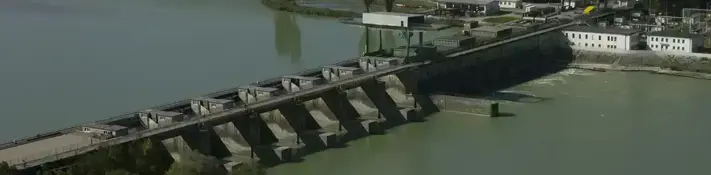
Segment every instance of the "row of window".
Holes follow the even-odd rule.
[[[578,46],[583,46],[584,44],[584,47],[595,47],[597,46],[593,43],[589,43],[591,44],[587,43],[581,44],[582,43],[577,43]],[[606,45],[607,48],[612,49],[616,49],[617,47],[617,45]],[[602,45],[601,44],[597,44],[597,45],[598,48],[602,48]]]
[[[577,37],[579,39],[589,39],[589,38],[588,34],[583,34],[585,35],[579,34],[577,34]],[[617,41],[618,37],[616,36],[607,36],[607,41]],[[591,34],[590,39],[594,40],[596,37],[594,36],[597,36],[597,40],[602,40],[602,35],[592,35]],[[565,33],[565,36],[568,37],[575,39],[576,38],[576,34],[574,33],[572,33],[569,37],[568,33]]]
[[[669,38],[655,37],[651,37],[650,35],[650,39],[651,41],[664,42],[669,42]],[[683,43],[681,44],[685,43],[685,39],[672,39],[672,43]]]
[[[660,48],[664,50],[670,50],[669,47],[670,49],[669,45],[652,44],[651,43],[650,48]],[[671,49],[672,50],[676,50],[685,51],[685,47],[676,46],[672,46]]]
[[[517,3],[513,2],[500,2],[501,5],[514,5]]]

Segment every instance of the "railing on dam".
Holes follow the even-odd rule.
[[[193,126],[203,123],[210,125],[222,124],[231,121],[233,117],[249,117],[250,114],[267,112],[274,109],[279,106],[289,103],[306,101],[320,96],[321,92],[337,89],[347,89],[359,86],[363,82],[375,80],[378,77],[392,74],[422,65],[424,63],[411,63],[411,64],[396,66],[376,71],[364,73],[359,76],[349,78],[303,90],[275,97],[271,99],[260,101],[247,105],[246,108],[242,107],[220,112],[204,117],[166,125],[160,128],[156,128],[148,129],[132,134],[115,138],[87,146],[38,159],[29,161],[16,165],[18,169],[23,169],[40,165],[46,162],[51,162],[74,156],[79,155],[104,147],[123,144],[129,142],[145,138],[159,137],[164,138],[177,136],[176,132],[186,127]]]

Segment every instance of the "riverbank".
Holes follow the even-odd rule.
[[[273,10],[290,12],[304,15],[326,17],[333,17],[337,18],[348,17],[359,17],[365,9],[361,1],[363,0],[353,0],[353,2],[343,2],[335,1],[331,3],[322,3],[327,4],[341,6],[340,8],[321,7],[305,5],[310,3],[307,1],[298,3],[292,0],[261,0],[262,4]],[[436,7],[436,4],[430,2],[419,0],[395,0],[392,10],[393,12],[408,13],[423,13]],[[374,0],[370,7],[370,11],[385,11],[385,0]]]
[[[575,60],[567,67],[598,71],[612,71],[635,72],[645,72],[659,74],[676,76],[711,80],[711,60],[704,54],[695,54],[679,53],[673,54],[650,52],[652,51],[638,51],[614,53],[593,51],[574,50],[574,54]]]
[[[333,17],[356,17],[361,14],[353,11],[349,11],[333,10],[328,8],[310,7],[297,5],[294,1],[284,0],[261,0],[262,4],[273,10],[289,12],[312,16]]]

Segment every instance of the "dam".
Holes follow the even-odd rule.
[[[119,117],[99,121],[94,125],[83,125],[51,133],[40,134],[35,138],[22,139],[3,145],[0,151],[0,160],[7,161],[21,169],[32,169],[44,164],[70,158],[108,146],[118,145],[145,138],[162,142],[166,146],[177,143],[186,145],[191,149],[223,159],[239,160],[248,157],[256,157],[266,161],[281,162],[293,160],[305,153],[338,146],[346,140],[381,133],[388,128],[412,121],[418,121],[429,112],[438,110],[436,102],[428,94],[440,92],[486,91],[486,85],[516,77],[550,66],[552,62],[564,62],[566,58],[561,58],[566,48],[558,31],[576,23],[564,23],[540,30],[463,49],[454,48],[446,49],[428,46],[420,47],[411,58],[389,57],[375,53],[344,62],[256,83],[176,103],[148,109]],[[106,139],[89,139],[75,135],[76,130],[104,129],[122,133]],[[76,149],[56,151],[49,147],[50,154],[31,155],[45,145],[77,145]],[[349,99],[350,94],[361,94],[363,99],[359,102]],[[521,60],[519,54],[531,56]]]

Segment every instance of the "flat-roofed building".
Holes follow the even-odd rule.
[[[573,48],[593,50],[636,50],[639,44],[640,36],[641,31],[631,29],[609,28],[604,28],[584,26],[577,26],[565,29],[562,31],[568,40],[568,44]]]
[[[501,37],[509,35],[512,33],[512,28],[507,26],[482,26],[469,30],[470,34],[470,35],[480,37]]]
[[[423,24],[425,21],[425,15],[419,14],[396,13],[394,12],[372,12],[368,13],[362,13],[362,23],[366,24],[375,25],[394,27],[409,27],[415,24]]]
[[[117,125],[109,125],[103,124],[96,123],[92,124],[84,125],[81,127],[81,131],[85,133],[88,133],[107,138],[109,138],[127,135],[128,134],[128,130],[129,128],[123,126]]]
[[[201,116],[213,113],[222,111],[235,107],[236,103],[232,100],[226,99],[218,99],[203,97],[199,97],[191,99],[191,107],[193,111]]]
[[[676,52],[685,52],[690,53],[694,51],[696,47],[702,44],[701,37],[696,36],[688,33],[676,31],[661,31],[657,32],[652,32],[647,34],[647,45],[650,49],[655,51]]]
[[[498,1],[494,0],[437,0],[438,6],[445,9],[458,11],[462,13],[466,16],[487,15],[491,15],[499,13],[500,9]]]

